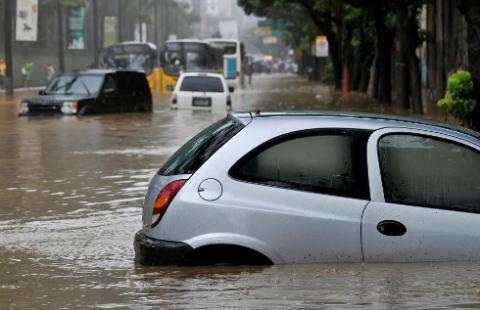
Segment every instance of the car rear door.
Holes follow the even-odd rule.
[[[101,97],[99,101],[100,105],[98,106],[98,110],[103,113],[107,113],[122,112],[122,99],[118,87],[118,82],[116,78],[115,74],[108,74],[105,76],[104,83],[102,89],[102,93]]]
[[[369,172],[372,201],[365,210],[362,221],[362,240],[364,260],[368,262],[384,262],[476,260],[480,260],[480,155],[479,146],[453,137],[428,131],[404,129],[382,129],[371,136],[368,147]]]
[[[229,205],[229,220],[224,220],[225,227],[213,227],[213,229],[228,232],[234,235],[243,235],[253,240],[258,240],[274,250],[283,263],[344,262],[357,262],[362,260],[361,253],[360,231],[361,215],[369,200],[369,196],[366,157],[366,143],[369,131],[330,129],[327,130],[306,130],[278,137],[263,144],[245,156],[233,166],[229,173],[234,183],[225,185],[222,200],[217,207],[211,206],[213,212],[207,216],[215,223],[222,223],[224,205]]]
[[[117,104],[119,109],[123,112],[132,112],[136,104],[135,92],[138,83],[136,81],[136,75],[129,72],[118,72],[116,82],[117,80],[118,92],[120,95],[119,101]]]

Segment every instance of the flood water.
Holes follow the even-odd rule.
[[[19,308],[93,308],[243,309],[480,309],[480,263],[370,264],[331,264],[260,267],[218,267],[186,268],[142,267],[134,264],[133,239],[135,232],[141,228],[141,203],[150,179],[173,152],[197,132],[226,115],[206,112],[170,111],[167,99],[157,99],[154,114],[105,115],[85,118],[67,117],[43,117],[17,118],[16,109],[19,98],[0,99],[0,309]],[[334,98],[328,88],[307,82],[296,76],[254,76],[254,86],[236,92],[233,104],[235,110],[343,109],[409,114],[399,109],[377,105],[365,106],[365,100],[356,100],[346,103]]]

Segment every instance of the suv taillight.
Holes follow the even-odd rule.
[[[172,99],[171,101],[172,105],[176,105],[177,103],[177,95],[175,94],[173,94]]]
[[[153,228],[158,225],[161,219],[165,213],[169,205],[175,196],[187,180],[178,180],[170,183],[163,188],[158,195],[154,205],[152,213],[151,228]]]

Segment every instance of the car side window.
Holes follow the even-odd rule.
[[[364,131],[340,130],[330,130],[328,131],[305,131],[283,136],[266,143],[248,154],[232,167],[230,174],[233,178],[244,181],[261,184],[332,195],[363,199],[370,199],[369,191],[366,154],[366,145],[370,132]]]
[[[379,141],[378,148],[380,165],[384,191],[385,201],[391,203],[402,204],[472,212],[480,212],[480,152],[457,143],[441,139],[418,135],[408,134],[394,134],[382,137]]]
[[[103,89],[103,93],[106,95],[111,95],[116,93],[117,88],[115,78],[111,75],[107,75],[105,78],[104,86]]]

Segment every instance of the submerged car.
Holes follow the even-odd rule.
[[[265,264],[334,262],[399,262],[480,260],[480,134],[460,127],[414,119],[362,114],[325,113],[236,113],[210,126],[179,149],[164,165],[152,180],[143,204],[143,229],[136,234],[134,244],[137,262],[148,265]]]
[[[231,109],[232,105],[232,101],[230,93],[234,91],[234,87],[229,87],[224,77],[220,74],[199,72],[201,73],[185,73],[181,75],[171,96],[171,107],[174,109],[212,110],[225,111]]]
[[[19,115],[51,114],[68,115],[87,115],[105,113],[138,112],[152,112],[152,98],[147,80],[145,74],[131,71],[109,70],[85,70],[71,73],[57,75],[37,97],[26,98],[22,100],[19,110]]]

